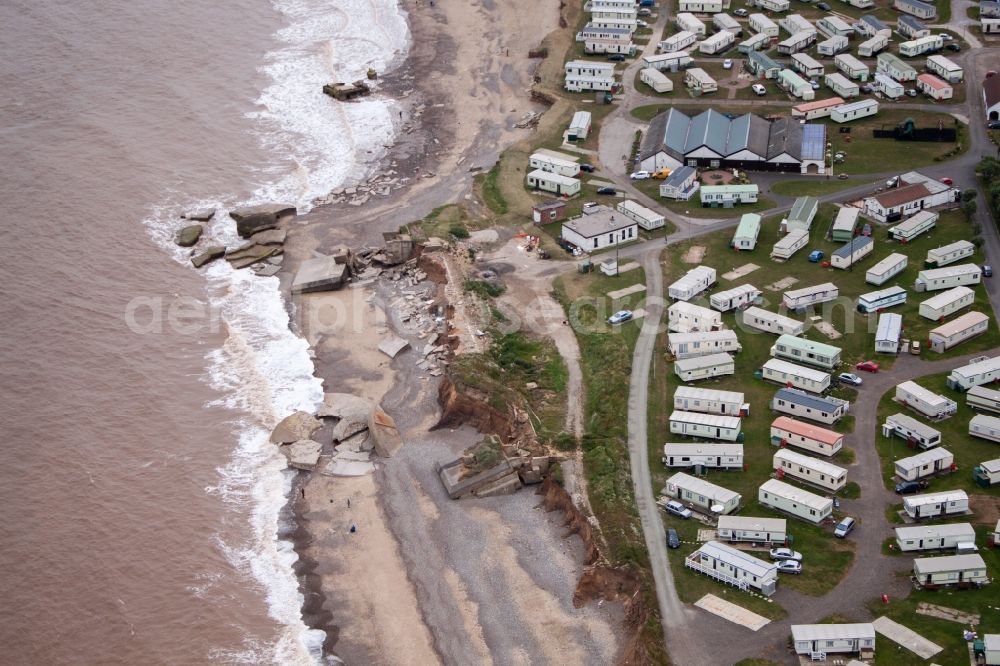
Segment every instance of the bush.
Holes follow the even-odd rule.
[[[458,239],[467,239],[471,236],[469,232],[464,226],[456,224],[457,225],[452,225],[449,229],[449,233],[454,237]]]
[[[503,285],[479,280],[465,280],[464,289],[470,292],[475,293],[484,298],[495,298],[504,293],[505,289]]]

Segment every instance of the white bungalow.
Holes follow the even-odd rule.
[[[732,513],[740,507],[741,495],[725,488],[679,471],[667,479],[663,490],[663,494],[706,512],[717,513],[723,515]],[[720,505],[723,509],[717,512],[711,511],[715,505]]]
[[[779,35],[779,26],[766,15],[762,13],[754,13],[749,16],[749,26],[755,33],[763,34],[771,38],[777,38]]]
[[[665,40],[661,41],[658,46],[661,53],[670,53],[685,50],[697,41],[698,37],[694,32],[687,30],[681,30]]]
[[[718,90],[718,84],[703,68],[691,68],[685,71],[684,79],[684,83],[694,94],[699,95],[714,92]],[[703,193],[705,188],[702,188]]]
[[[967,514],[969,510],[969,501],[967,493],[962,490],[951,490],[941,492],[913,495],[904,498],[903,505],[904,512],[913,519],[929,518],[960,514]]]
[[[966,240],[959,240],[954,242],[928,251],[925,261],[925,268],[936,268],[943,267],[971,256],[975,253],[976,246],[972,243]]]
[[[996,413],[1000,413],[1000,391],[989,389],[983,386],[976,386],[966,391],[966,402],[969,407],[977,411],[987,411]]]
[[[616,209],[626,217],[635,221],[644,230],[650,231],[664,227],[665,223],[665,217],[660,213],[658,213],[632,200],[625,200],[617,204]]]
[[[778,580],[777,565],[772,562],[768,562],[716,541],[708,541],[685,558],[684,566],[709,576],[714,579],[745,591],[751,589],[757,590],[764,596],[770,596],[775,592]]]
[[[727,30],[722,30],[709,36],[700,43],[699,47],[699,51],[704,54],[712,55],[721,53],[729,49],[735,42],[735,35],[731,32]]]
[[[772,423],[770,429],[771,441],[773,445],[784,448],[790,446],[820,455],[829,456],[835,455],[843,446],[844,435],[824,428],[793,419],[787,416],[779,416]]]
[[[749,407],[744,401],[744,393],[738,392],[683,386],[679,386],[675,389],[673,402],[675,410],[724,415],[735,415],[744,416],[748,415]]]
[[[771,253],[771,258],[784,261],[790,258],[799,250],[806,246],[809,240],[809,232],[801,229],[797,229],[791,231],[777,241],[773,247]]]
[[[761,218],[758,214],[748,213],[741,216],[742,217],[730,244],[735,250],[752,250],[755,248],[760,231],[761,225]]]
[[[595,211],[576,218],[564,221],[561,226],[561,238],[588,252],[599,250],[638,239],[638,226],[634,221],[608,208],[601,206]]]
[[[844,75],[850,79],[856,79],[864,82],[870,77],[870,67],[849,53],[843,53],[834,57],[834,62],[836,66]]]
[[[942,55],[932,55],[927,58],[926,65],[928,71],[936,75],[945,81],[952,84],[958,83],[962,81],[964,77],[963,69],[958,65],[948,58]]]
[[[986,332],[988,328],[990,318],[985,314],[973,311],[962,315],[952,321],[931,330],[928,334],[928,341],[931,350],[940,353],[952,348],[965,341]]]
[[[674,86],[672,80],[660,71],[651,67],[646,67],[640,70],[640,81],[651,87],[657,93],[661,93],[672,92]]]
[[[888,46],[890,41],[890,37],[883,34],[878,34],[866,40],[859,45],[857,54],[861,57],[873,57]]]
[[[762,366],[763,378],[789,387],[793,387],[809,391],[818,394],[823,392],[829,387],[831,378],[828,373],[787,362],[779,359],[771,359]]]
[[[781,335],[770,349],[770,355],[775,358],[780,358],[799,363],[803,363],[829,370],[840,364],[841,349],[831,345],[791,335]]]
[[[923,270],[919,272],[914,286],[917,291],[936,291],[961,286],[980,283],[982,278],[980,267],[975,264],[960,264],[941,268]]]
[[[831,57],[848,49],[849,47],[849,39],[845,36],[834,36],[822,41],[817,44],[817,52],[821,55]]]
[[[783,518],[770,518],[747,516],[720,516],[717,523],[717,539],[732,542],[745,542],[771,544],[784,544],[787,540],[787,520]]]
[[[771,410],[832,425],[849,411],[849,402],[829,396],[821,396],[813,395],[797,389],[789,388],[783,388],[776,392],[770,403]]]
[[[996,383],[1000,380],[1000,356],[992,358],[983,356],[966,365],[954,369],[947,378],[948,387],[955,390],[965,391],[977,386]]]
[[[688,272],[668,287],[668,294],[670,298],[682,301],[687,301],[715,284],[718,275],[714,268],[704,265],[700,265]]]
[[[668,348],[674,359],[683,359],[719,353],[738,353],[742,349],[735,331],[727,330],[687,333],[668,333]]]
[[[903,405],[911,408],[932,419],[941,419],[953,415],[957,410],[957,404],[952,400],[942,395],[936,394],[912,381],[906,381],[896,385],[895,397],[896,401]]]
[[[882,427],[882,435],[886,437],[899,437],[907,441],[908,445],[922,449],[930,449],[937,446],[941,443],[941,432],[905,414],[898,413],[888,417]]]
[[[783,292],[783,305],[790,310],[797,310],[837,299],[839,296],[839,288],[834,284],[830,282],[803,288]]]
[[[897,286],[893,286],[873,292],[863,294],[858,298],[857,311],[864,313],[868,313],[877,312],[898,305],[905,304],[907,300],[907,291],[901,287]]]
[[[877,263],[866,271],[866,282],[875,285],[881,285],[893,277],[905,270],[908,264],[908,259],[906,255],[899,253],[892,253]]]
[[[530,168],[557,174],[568,177],[576,177],[580,172],[580,166],[578,162],[578,158],[553,151],[538,151],[529,156],[529,164]]]
[[[744,462],[743,444],[739,443],[732,444],[710,443],[665,443],[663,449],[662,461],[667,468],[680,468],[703,467],[709,469],[742,469]]]
[[[847,269],[851,268],[862,259],[872,252],[874,248],[874,239],[870,236],[861,235],[853,238],[831,254],[831,265],[836,268],[843,269]]]
[[[674,364],[674,372],[682,381],[687,382],[731,375],[735,374],[735,364],[732,356],[725,353],[712,354],[676,360]]]
[[[970,421],[968,429],[969,435],[995,442],[1000,442],[1000,418],[986,415],[975,415]]]
[[[722,329],[721,313],[683,301],[677,301],[668,308],[668,331],[685,333],[696,332],[706,332]]]
[[[875,340],[875,349],[876,353],[883,353],[898,354],[902,329],[902,316],[895,313],[882,313],[879,316]]]
[[[741,439],[741,418],[737,416],[732,416],[675,410],[671,414],[669,420],[669,429],[672,434],[733,442]]]
[[[940,293],[922,302],[919,307],[919,316],[935,321],[942,321],[948,316],[972,304],[976,298],[973,290],[964,286],[959,286]]]
[[[560,195],[571,196],[579,193],[581,185],[580,180],[558,174],[537,169],[528,173],[526,178],[528,186],[534,188]]]
[[[820,523],[832,514],[833,500],[796,487],[776,479],[770,479],[760,486],[758,493],[758,500],[760,504],[815,524]]]
[[[970,523],[954,523],[952,524],[909,526],[895,528],[896,543],[901,551],[908,552],[931,550],[956,549],[960,544],[974,543],[976,538],[975,530]]]
[[[762,293],[759,289],[749,284],[744,284],[730,289],[714,293],[710,297],[710,306],[715,309],[721,312],[727,312],[731,310],[743,308],[748,305],[758,301]]]
[[[707,34],[707,28],[706,24],[689,12],[679,12],[675,18],[675,22],[680,31],[685,31],[694,33],[700,38],[704,38]]]
[[[799,481],[816,486],[828,491],[835,492],[843,488],[847,480],[847,470],[834,464],[792,451],[781,449],[773,455],[772,466],[780,480],[788,475]]]
[[[844,654],[851,653],[868,656],[873,655],[876,643],[875,630],[871,623],[859,624],[815,624],[791,626],[792,638],[796,653],[825,661],[828,653]]]
[[[914,481],[928,476],[932,476],[946,470],[950,470],[954,463],[954,455],[943,447],[937,447],[896,461],[894,465],[896,476],[905,481]]]
[[[962,587],[972,585],[981,585],[989,582],[987,567],[982,557],[978,553],[926,558],[915,558],[913,568],[914,578],[919,585],[926,588],[932,588],[955,585]]]
[[[860,89],[859,85],[851,81],[842,74],[838,72],[834,72],[825,75],[824,80],[826,86],[833,90],[835,94],[846,99],[857,97],[860,93]]]
[[[892,239],[904,243],[910,242],[920,235],[932,229],[939,218],[939,214],[929,211],[924,210],[918,212],[909,218],[897,225],[890,228],[889,232]]]

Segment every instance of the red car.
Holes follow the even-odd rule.
[[[879,369],[879,365],[873,361],[862,361],[855,365],[856,369],[873,373],[877,373]]]
[[[943,177],[939,180],[944,184],[949,186],[953,186],[953,181],[951,178],[947,177]]]

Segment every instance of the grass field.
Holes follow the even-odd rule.
[[[635,181],[634,184],[640,191],[657,200],[661,206],[675,213],[695,218],[718,219],[734,218],[746,213],[758,213],[776,207],[776,202],[761,195],[756,203],[743,205],[731,209],[702,207],[697,193],[688,202],[659,198],[659,188],[661,181],[652,179],[642,181]]]
[[[858,186],[857,181],[819,178],[812,178],[796,179],[779,182],[771,186],[770,193],[785,196],[821,196],[834,193],[842,190]]]

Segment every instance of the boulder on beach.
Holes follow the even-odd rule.
[[[238,221],[249,216],[263,214],[278,218],[297,214],[297,210],[294,205],[288,204],[273,203],[271,204],[263,204],[238,208],[230,211],[230,215],[234,220]]]
[[[187,212],[182,215],[182,219],[192,220],[193,221],[206,222],[212,219],[215,213],[215,209],[204,209],[200,210]]]
[[[342,286],[347,275],[347,264],[337,264],[335,257],[325,256],[303,261],[293,281],[291,289],[293,293],[302,293],[335,290]]]
[[[251,242],[226,253],[226,258],[236,269],[243,268],[262,261],[270,257],[283,252],[283,247],[276,245],[260,245],[252,241]]]
[[[286,457],[290,466],[298,469],[309,470],[314,470],[317,464],[322,450],[322,444],[313,440],[299,440],[289,445],[280,447],[282,452]]]
[[[212,246],[207,248],[199,254],[192,257],[191,262],[195,268],[199,268],[225,255],[225,247],[219,246]]]
[[[298,441],[311,439],[313,433],[322,426],[322,422],[309,413],[301,411],[296,411],[277,424],[270,436],[270,442],[278,444],[290,444]]]
[[[333,429],[332,436],[333,441],[340,442],[367,430],[368,426],[367,419],[363,420],[356,420],[349,418],[342,418]]]
[[[287,233],[284,229],[270,229],[254,234],[250,240],[259,245],[280,245],[284,243],[286,239]]]
[[[316,415],[320,417],[328,417],[366,422],[375,406],[371,401],[352,394],[342,393],[325,393],[322,406],[317,410]]]
[[[370,453],[374,448],[374,440],[366,428],[365,430],[344,439],[335,447],[338,452]]]
[[[399,451],[403,443],[398,429],[393,418],[386,413],[381,406],[377,406],[369,418],[368,427],[374,441],[374,450],[380,457],[390,457]]]
[[[264,204],[257,206],[251,206],[230,211],[230,217],[237,222],[237,230],[241,237],[248,238],[257,233],[276,228],[280,220],[284,217],[297,214],[295,206],[284,204]]]
[[[178,231],[175,237],[175,242],[178,246],[185,247],[192,247],[198,242],[203,232],[203,227],[200,223],[183,227]]]
[[[374,472],[374,465],[370,462],[346,460],[340,460],[334,457],[320,473],[326,476],[333,476],[348,477],[363,476]]]

